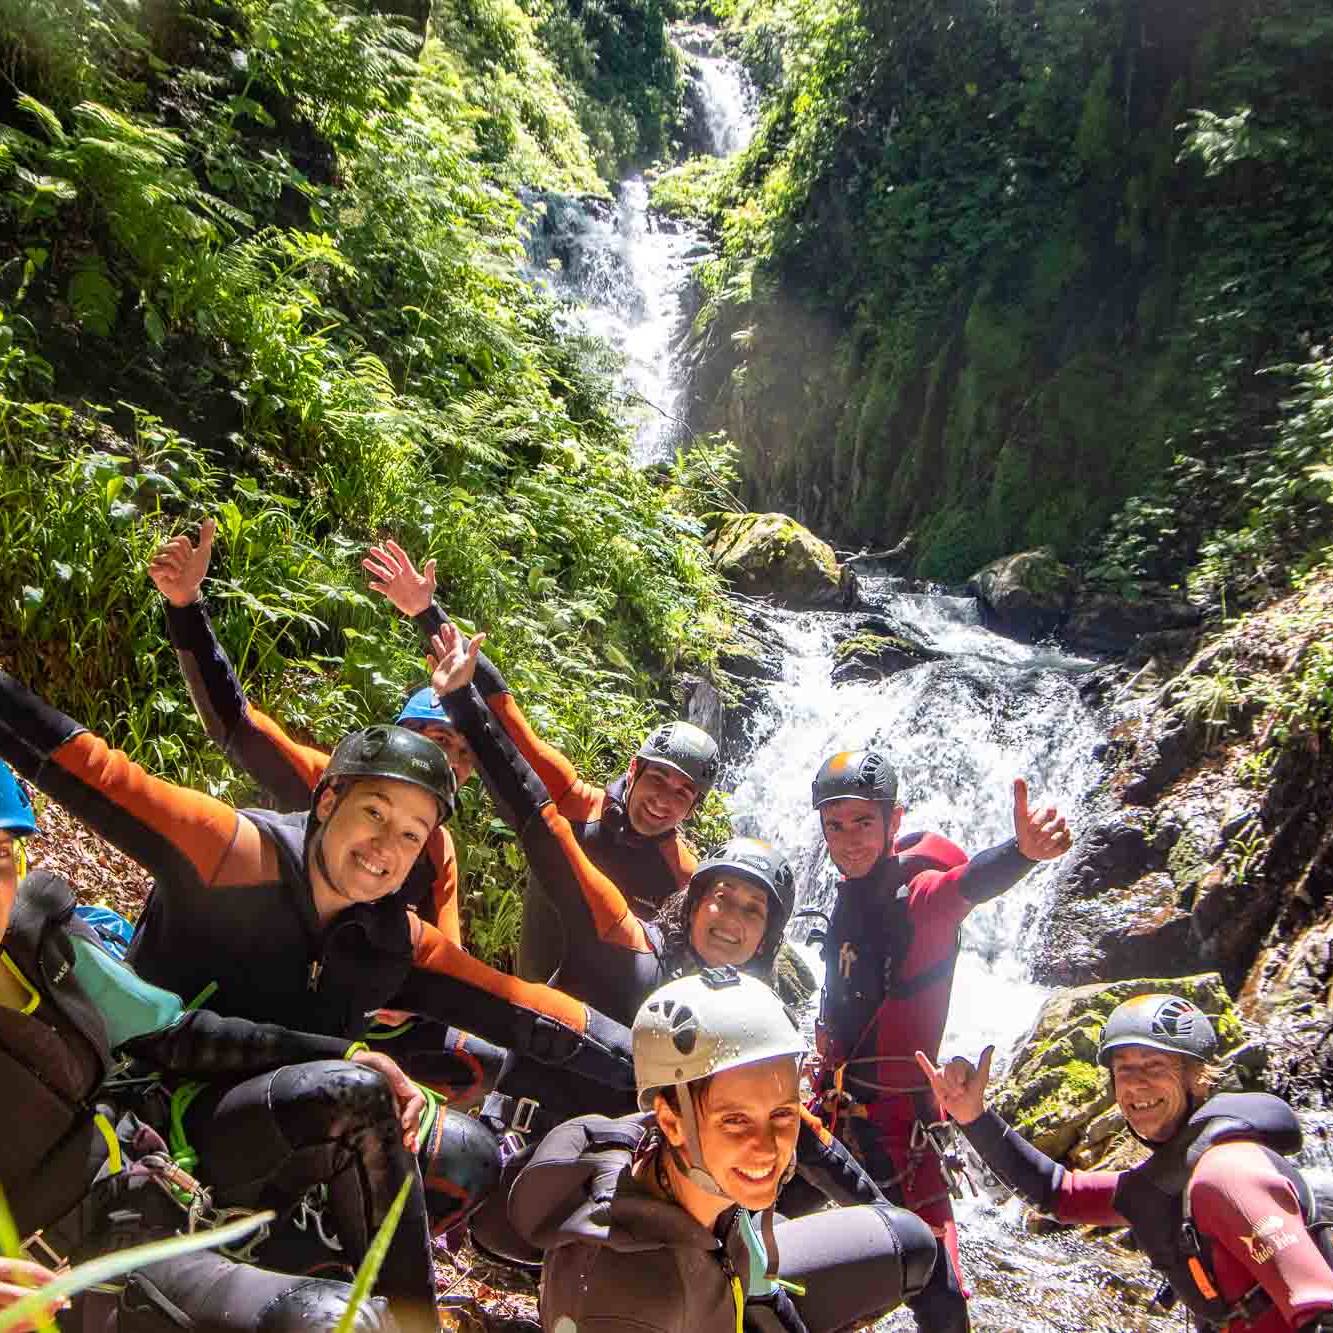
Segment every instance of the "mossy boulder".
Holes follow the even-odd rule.
[[[982,602],[988,623],[1002,632],[1028,638],[1038,638],[1054,631],[1069,611],[1077,589],[1077,579],[1073,570],[1059,560],[1052,548],[1043,547],[1002,557],[978,571],[968,581],[968,590]]]
[[[901,635],[861,632],[844,639],[834,647],[835,664],[831,674],[832,683],[879,680],[943,656],[938,652]]]
[[[710,548],[717,567],[737,591],[750,595],[771,597],[778,604],[794,608],[837,607],[841,601],[839,565],[832,548],[795,520],[781,513],[724,515],[713,532]]]
[[[1224,1054],[1242,1045],[1243,1032],[1219,973],[1208,973],[1178,978],[1142,979],[1077,987],[1059,991],[1048,999],[992,1101],[996,1110],[1043,1151],[1054,1158],[1087,1158],[1095,1137],[1099,1146],[1114,1128],[1113,1099],[1109,1078],[1097,1063],[1096,1054],[1102,1028],[1113,1009],[1125,1000],[1139,994],[1170,993],[1188,997],[1212,1018],[1220,1039],[1220,1051]]]
[[[817,980],[808,963],[789,941],[784,941],[780,947],[775,964],[776,992],[785,1004],[794,1008],[803,1007],[810,999],[817,987]]]

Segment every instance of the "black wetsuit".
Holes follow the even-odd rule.
[[[185,1227],[185,1212],[154,1183],[147,1164],[166,1147],[154,1124],[165,1130],[166,1096],[162,1083],[107,1084],[118,1057],[167,1080],[222,1079],[231,1100],[200,1138],[198,1174],[214,1191],[214,1203],[288,1208],[310,1185],[331,1186],[336,1224],[349,1261],[357,1263],[403,1181],[411,1181],[405,1213],[378,1284],[406,1325],[429,1328],[433,1320],[433,1280],[420,1178],[402,1143],[394,1097],[379,1073],[341,1060],[345,1041],[182,1008],[178,997],[143,982],[104,952],[95,933],[73,915],[74,895],[63,879],[35,870],[21,885],[2,944],[4,962],[27,996],[20,1007],[0,1006],[0,1070],[13,1114],[0,1141],[0,1181],[22,1237],[42,1232],[29,1251],[40,1262],[81,1258]],[[130,1278],[120,1314],[120,1329],[161,1328],[163,1310],[180,1310],[199,1329],[274,1330],[333,1326],[346,1304],[348,1288],[336,1282],[270,1272],[205,1253],[144,1268]],[[362,1324],[373,1328],[383,1317],[371,1309]]]

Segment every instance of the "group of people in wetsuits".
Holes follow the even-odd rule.
[[[123,964],[109,954],[57,875],[21,872],[22,840],[38,830],[24,789],[0,769],[0,1055],[20,1117],[0,1145],[0,1178],[27,1256],[0,1260],[0,1306],[65,1262],[185,1227],[200,1210],[272,1208],[277,1220],[241,1253],[206,1252],[145,1267],[60,1319],[127,1330],[333,1328],[347,1308],[350,1276],[400,1192],[407,1200],[359,1328],[436,1329],[431,1236],[468,1229],[478,1250],[542,1271],[540,1314],[546,1331],[854,1328],[905,1301],[925,1331],[971,1327],[939,1138],[950,1116],[994,1171],[1035,1204],[1071,1220],[1126,1224],[1203,1327],[1254,1330],[1333,1327],[1333,1275],[1325,1256],[1320,1197],[1287,1161],[1300,1136],[1290,1109],[1263,1094],[1207,1096],[1215,1036],[1206,1016],[1178,997],[1139,997],[1111,1015],[1101,1051],[1127,1124],[1151,1151],[1144,1166],[1122,1173],[1065,1173],[983,1108],[989,1060],[937,1064],[963,918],[1071,845],[1067,821],[1014,783],[1014,838],[971,858],[937,833],[904,833],[893,765],[878,750],[835,754],[814,777],[812,795],[830,857],[842,875],[824,943],[826,972],[811,1093],[801,1096],[806,1044],[773,990],[775,961],[796,897],[791,867],[770,843],[736,837],[698,863],[679,830],[717,776],[717,745],[685,721],[656,728],[607,790],[592,788],[529,725],[493,663],[434,604],[434,574],[389,542],[364,561],[373,586],[420,627],[432,676],[389,723],[349,734],[328,754],[298,742],[247,701],[200,600],[214,529],[205,522],[198,541],[171,539],[150,566],[189,689],[210,737],[263,790],[272,808],[242,810],[157,778],[0,672],[0,759],[150,871],[155,882]],[[529,859],[519,976],[497,972],[466,952],[459,934],[457,863],[447,829],[460,784],[479,774]]]

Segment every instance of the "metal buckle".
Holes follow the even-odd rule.
[[[52,1267],[57,1271],[69,1268],[69,1259],[55,1250],[45,1238],[42,1230],[38,1230],[21,1243],[20,1250],[39,1264]]]
[[[536,1100],[525,1096],[518,1099],[509,1123],[509,1128],[522,1135],[531,1132],[535,1114],[541,1104]]]

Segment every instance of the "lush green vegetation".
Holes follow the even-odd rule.
[[[412,630],[367,591],[357,561],[367,543],[386,534],[438,562],[443,599],[465,624],[488,628],[494,653],[537,725],[593,777],[608,777],[661,708],[664,674],[682,662],[709,658],[724,615],[693,516],[671,505],[666,488],[633,469],[605,379],[557,328],[549,304],[521,282],[518,183],[600,190],[578,97],[544,48],[534,18],[507,0],[449,0],[427,42],[398,20],[320,0],[176,0],[141,10],[129,0],[0,0],[0,50],[9,79],[0,100],[0,549],[0,661],[162,774],[239,797],[243,791],[195,722],[144,568],[161,536],[212,513],[220,523],[209,593],[219,630],[255,702],[326,745],[351,726],[392,713],[402,690],[423,677]],[[508,946],[520,858],[474,790],[457,828],[477,947],[493,957]]]
[[[889,545],[915,530],[922,573],[959,578],[998,553],[1048,543],[1119,586],[1147,577],[1178,581],[1203,557],[1197,579],[1252,581],[1260,565],[1280,566],[1328,493],[1310,469],[1328,463],[1328,442],[1307,426],[1327,362],[1303,368],[1333,323],[1333,17],[1319,0],[1197,0],[1150,6],[1131,1],[826,0],[797,8],[778,0],[737,0],[730,22],[771,88],[761,133],[710,202],[724,254],[709,274],[699,335],[710,351],[701,384],[714,418],[739,438],[749,490],[844,539]]]

